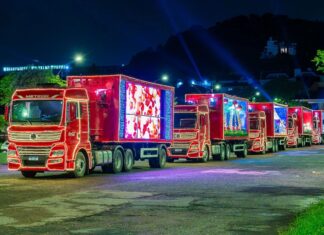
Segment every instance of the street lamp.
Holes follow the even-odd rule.
[[[76,56],[75,54],[74,61],[77,63],[81,63],[85,60],[84,59],[83,55],[79,54],[77,54]]]
[[[216,84],[215,86],[215,90],[219,91],[221,89],[221,85],[220,84]]]
[[[167,74],[163,74],[165,75],[162,75],[161,80],[166,82],[167,81],[169,80],[169,76]]]
[[[260,96],[260,92],[258,91],[254,94],[256,94],[256,96]]]

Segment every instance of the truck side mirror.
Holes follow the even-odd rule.
[[[4,117],[5,121],[9,122],[7,121],[9,121],[9,117],[10,109],[9,105],[5,105],[5,110]]]

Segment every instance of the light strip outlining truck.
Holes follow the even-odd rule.
[[[250,124],[249,143],[249,152],[260,153],[266,153],[267,151],[276,152],[279,150],[285,150],[287,145],[287,134],[288,112],[288,106],[272,102],[255,102],[253,103],[249,103],[249,120]]]
[[[8,170],[18,170],[26,177],[34,177],[38,172],[53,171],[62,171],[69,172],[76,177],[81,177],[90,172],[97,166],[101,166],[103,171],[117,173],[123,170],[129,172],[132,168],[135,160],[149,160],[149,165],[153,168],[162,168],[165,164],[167,147],[171,145],[173,129],[173,110],[174,88],[172,87],[144,81],[122,75],[104,75],[100,76],[71,76],[67,78],[67,89],[48,89],[44,88],[16,90],[12,97],[10,112],[8,132],[9,141],[8,152]]]
[[[301,106],[298,106],[294,107],[289,107],[288,110],[288,142],[288,147],[299,147],[309,146],[312,144],[313,124],[313,114],[311,109]]]
[[[230,156],[231,152],[235,152],[237,156],[242,158],[247,156],[247,146],[249,129],[248,118],[248,100],[226,94],[185,94],[185,100],[188,105],[176,105],[174,115],[174,133],[172,146],[168,148],[168,161],[172,162],[176,159],[184,158],[190,160],[198,160],[205,162],[212,158],[215,159],[227,160]]]

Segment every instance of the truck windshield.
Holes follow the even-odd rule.
[[[259,130],[259,120],[257,119],[250,119],[250,129],[253,130]]]
[[[12,106],[12,110],[11,121],[14,123],[21,123],[28,124],[32,125],[34,123],[55,124],[59,124],[61,120],[62,108],[63,101],[57,100],[32,100],[25,101],[20,100],[18,101],[14,101]]]
[[[180,129],[183,128],[191,128],[191,129],[196,127],[196,125],[197,117],[195,113],[175,113],[174,118],[174,128]]]

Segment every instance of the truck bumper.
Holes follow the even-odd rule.
[[[34,163],[26,162],[29,160],[25,160],[20,158],[10,158],[12,157],[8,158],[8,170],[15,171],[37,171],[41,172],[48,171],[65,171],[65,165],[64,158],[56,158],[46,159],[44,163],[45,164],[38,163]]]
[[[201,152],[197,150],[190,150],[190,148],[184,148],[170,147],[166,150],[168,151],[168,156],[169,158],[178,159],[195,159],[200,158],[203,156],[203,152]]]

